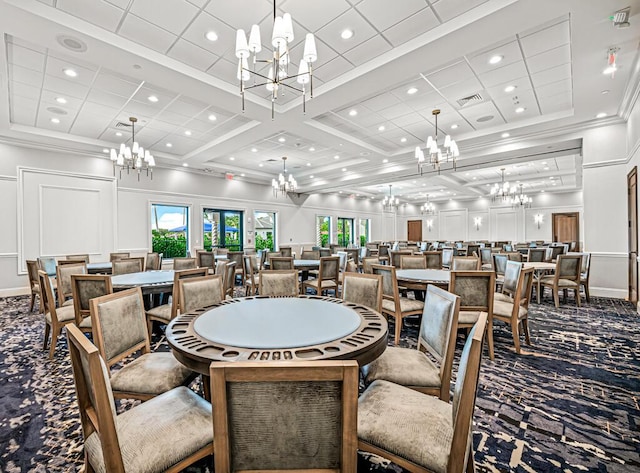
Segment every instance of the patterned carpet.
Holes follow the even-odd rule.
[[[640,349],[640,319],[632,305],[619,300],[595,298],[578,310],[571,298],[556,311],[548,297],[541,305],[533,304],[531,317],[532,347],[524,346],[524,353],[517,357],[513,349],[510,332],[500,326],[495,329],[496,360],[484,357],[474,421],[474,444],[476,463],[479,471],[545,472],[549,471],[640,472]],[[50,361],[42,350],[43,316],[28,313],[28,298],[0,298],[0,472],[65,472],[78,470],[82,460],[82,437],[78,417],[65,337],[59,342],[54,360]],[[362,454],[359,458],[359,472],[380,471],[401,472],[401,468]],[[413,324],[403,331],[402,345],[415,347],[417,326]],[[201,472],[211,471],[211,459],[188,471]],[[459,336],[457,356],[463,343]]]

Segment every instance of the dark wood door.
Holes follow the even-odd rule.
[[[638,252],[638,233],[637,210],[637,167],[634,167],[627,176],[628,186],[628,246],[629,250],[628,259],[629,301],[636,303],[638,300],[638,264],[637,260]]]
[[[571,242],[575,241],[576,243],[575,251],[579,251],[579,212],[573,212],[569,213],[552,213],[552,222],[553,242]]]
[[[422,220],[409,220],[407,223],[408,227],[408,231],[407,233],[408,237],[408,241],[416,241],[414,242],[422,241]]]

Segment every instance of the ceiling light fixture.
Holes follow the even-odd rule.
[[[341,38],[345,40],[351,39],[354,35],[354,33],[353,31],[349,29],[346,29],[341,32]]]
[[[418,89],[416,87],[412,87],[407,90],[407,94],[412,95],[416,93],[417,93]]]
[[[67,102],[68,101],[64,98],[62,97],[58,97],[55,99],[57,103],[62,104],[66,104]]]
[[[532,198],[523,193],[523,184],[519,184],[520,193],[513,196],[512,205],[514,208],[521,207],[527,208],[531,207],[532,202]]]
[[[147,100],[153,103],[157,103],[159,101],[158,97],[154,95],[150,95]]]
[[[516,86],[512,85],[508,85],[510,86],[505,87],[504,92],[509,93],[513,92],[516,88]]]
[[[353,109],[349,111],[349,115],[352,116],[352,117],[357,115],[358,114],[357,110]]]
[[[505,133],[502,133],[501,137],[503,138],[507,138],[511,135],[507,132],[503,132]]]
[[[494,55],[489,59],[489,63],[492,65],[494,65],[499,63],[502,61],[503,57],[502,55]]]
[[[515,112],[518,113],[523,113],[526,109],[523,107],[519,107],[515,109]]]
[[[207,40],[212,42],[217,41],[218,37],[217,33],[213,31],[208,31],[205,35],[205,36]]]
[[[236,33],[236,41],[235,54],[238,59],[238,68],[237,77],[240,82],[240,92],[242,100],[242,110],[245,111],[245,91],[256,87],[265,86],[271,94],[271,116],[274,120],[275,103],[281,90],[283,95],[286,88],[302,93],[303,103],[303,113],[306,113],[306,87],[309,83],[310,98],[313,98],[313,72],[312,63],[317,60],[317,53],[314,34],[310,33],[306,35],[302,59],[299,64],[297,75],[290,76],[288,71],[290,60],[289,44],[294,40],[293,22],[290,14],[286,13],[282,16],[277,16],[276,7],[276,0],[273,0],[273,29],[271,39],[272,51],[270,59],[259,60],[255,57],[262,49],[260,27],[256,24],[252,25],[248,41],[244,29],[238,29]],[[266,76],[256,70],[256,63],[270,63],[270,69]],[[245,82],[249,81],[251,73],[265,80],[245,87]],[[300,87],[294,86],[285,81],[296,79]],[[252,54],[253,70],[249,70],[248,60]]]
[[[385,126],[383,125],[382,125],[378,127],[378,131],[383,131],[385,130]]]
[[[382,206],[384,211],[392,212],[396,210],[399,204],[399,199],[392,196],[392,185],[389,185],[389,195],[384,197],[382,201],[381,200]]]
[[[505,182],[504,178],[505,174],[505,168],[501,168],[501,183],[496,183],[492,188],[491,186],[490,194],[494,202],[499,199],[503,199],[503,202],[507,202],[510,198],[515,192],[515,188],[511,188],[508,182]]]
[[[451,129],[456,129],[460,126],[457,124],[453,124],[452,126],[451,124]]]
[[[459,151],[456,142],[451,139],[450,135],[446,135],[443,146],[443,151],[438,145],[438,116],[440,113],[440,109],[434,109],[431,114],[435,117],[435,137],[428,136],[425,150],[422,150],[419,146],[415,148],[415,156],[418,161],[418,168],[421,175],[423,174],[423,166],[429,164],[440,173],[442,162],[448,163],[451,159],[453,169],[456,170],[456,160],[459,155]]]
[[[127,174],[132,170],[137,170],[138,178],[138,182],[140,179],[140,174],[142,170],[146,170],[147,175],[152,179],[152,170],[155,165],[155,159],[148,150],[143,149],[135,139],[135,124],[138,118],[130,117],[131,125],[123,124],[125,126],[131,126],[132,134],[131,140],[132,144],[131,148],[124,143],[120,144],[119,152],[112,148],[110,152],[110,159],[112,160],[114,169],[114,177],[117,166],[119,169],[119,174],[122,179],[122,170],[126,168]]]
[[[434,204],[429,201],[429,194],[427,194],[426,197],[426,202],[420,208],[421,214],[424,215],[432,215],[435,213],[435,209]]]
[[[210,114],[208,117],[208,120],[212,121],[216,121],[217,119],[217,118],[214,114]]]
[[[275,198],[281,195],[286,196],[290,192],[295,192],[297,189],[297,183],[292,174],[287,174],[286,163],[287,157],[282,157],[283,163],[283,172],[279,174],[277,180],[272,178],[272,186]]]
[[[67,69],[63,69],[64,74],[69,77],[73,77],[74,78],[78,76],[78,74],[75,70],[70,68],[65,68]]]

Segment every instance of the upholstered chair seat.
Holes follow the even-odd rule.
[[[65,306],[56,309],[56,313],[58,321],[62,323],[64,322],[68,322],[75,319],[75,315],[73,305],[69,305],[65,304]],[[45,312],[45,318],[48,323],[51,323],[52,320],[50,312]]]
[[[148,316],[152,316],[156,319],[161,319],[164,321],[168,322],[171,320],[172,306],[171,304],[164,304],[148,310],[146,312]]]
[[[399,299],[400,311],[403,312],[422,310],[424,303],[418,300],[401,297]],[[395,312],[395,305],[394,301],[387,299],[383,299],[382,304],[382,309]]]
[[[510,317],[512,313],[514,306],[513,302],[498,301],[494,300],[493,309],[494,314],[498,316],[506,317]],[[526,317],[528,313],[528,309],[524,307],[520,306],[518,310],[518,318],[522,319]]]
[[[64,307],[69,306],[73,306],[73,299],[66,299],[62,305]]]
[[[460,310],[458,320],[459,325],[472,325],[476,323],[482,311],[464,311]]]
[[[405,386],[416,386],[437,388],[441,387],[440,368],[434,363],[423,353],[418,350],[395,347],[387,347],[383,355],[366,367],[366,375],[365,379],[368,384],[372,383],[377,380],[385,380]]]
[[[578,283],[572,280],[560,278],[557,283],[558,287],[564,288],[564,287],[573,289],[577,287]],[[546,284],[552,285],[554,283],[555,275],[545,275],[540,278],[540,284]]]
[[[499,292],[495,292],[494,295],[494,302],[497,301],[508,302],[513,303],[513,298],[511,297],[507,294]]]
[[[110,378],[111,386],[114,391],[138,393],[152,397],[170,390],[175,387],[180,385],[192,375],[191,371],[175,359],[171,352],[155,352],[142,355],[118,370],[113,370]]]

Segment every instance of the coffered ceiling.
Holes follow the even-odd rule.
[[[640,0],[398,0],[391,2],[380,0],[278,0],[276,10],[293,15],[292,70],[296,71],[306,32],[315,33],[319,57],[314,67],[314,98],[307,101],[304,115],[301,95],[289,91],[278,97],[272,121],[270,93],[261,87],[247,92],[244,113],[241,108],[234,43],[236,29],[259,23],[265,39],[272,30],[273,2],[268,0],[168,0],[0,0],[0,16],[4,45],[0,61],[0,140],[31,143],[107,158],[104,152],[130,137],[130,130],[122,125],[135,115],[137,140],[155,154],[158,165],[214,174],[232,173],[236,178],[267,184],[281,168],[283,155],[302,192],[340,192],[362,198],[378,198],[390,188],[405,201],[486,197],[491,184],[500,181],[502,167],[508,179],[530,193],[581,189],[581,141],[574,134],[584,127],[623,121],[638,81],[638,42],[640,38]],[[435,132],[434,109],[439,109],[438,137],[451,134],[462,150],[456,170],[445,168],[439,173],[425,167],[420,175],[413,151]],[[630,28],[615,29],[608,16],[631,5]],[[615,77],[603,74],[609,47],[619,47]],[[354,33],[348,40],[341,37],[347,28]]]

